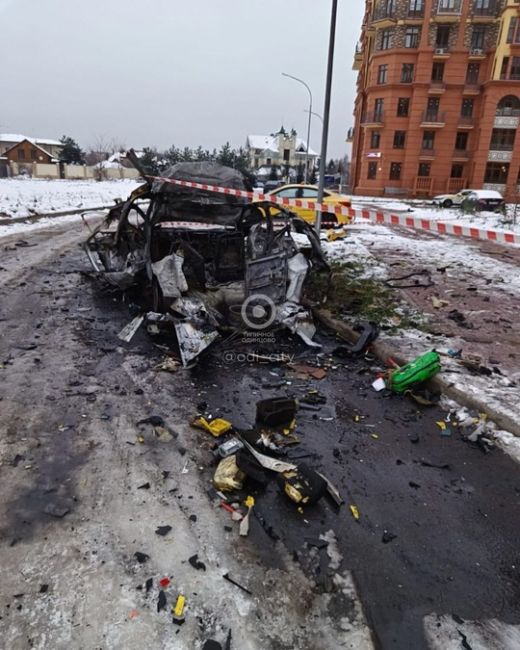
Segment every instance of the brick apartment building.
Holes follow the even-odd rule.
[[[466,187],[497,189],[509,198],[518,196],[520,188],[520,0],[367,0],[361,39],[355,54],[354,69],[359,71],[355,107],[355,126],[348,135],[352,145],[352,185],[354,194],[431,196],[440,193],[458,191]]]

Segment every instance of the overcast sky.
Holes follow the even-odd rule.
[[[101,137],[135,147],[154,146],[163,150],[171,145],[217,147],[227,140],[234,146],[243,145],[248,134],[262,134],[294,127],[302,137],[306,138],[308,95],[305,87],[280,75],[283,71],[306,80],[314,96],[313,110],[322,115],[330,18],[331,0],[0,0],[0,20],[2,40],[0,131],[54,139],[69,134],[87,148]],[[364,0],[339,0],[329,154],[337,158],[347,152],[346,131],[351,124],[356,75],[351,68],[355,44],[359,37]],[[322,124],[314,117],[310,146],[319,150]]]

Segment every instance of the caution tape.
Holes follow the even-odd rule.
[[[355,208],[318,202],[304,199],[294,199],[266,194],[259,192],[254,192],[161,177],[153,177],[154,180],[179,186],[248,199],[252,201],[268,201],[274,204],[289,208],[294,207],[325,213],[349,217],[353,222],[356,217],[374,223],[423,230],[442,235],[450,235],[494,242],[499,244],[520,245],[520,234],[505,230],[480,228],[404,215],[393,214],[389,212],[371,210],[364,208]],[[330,223],[324,220],[323,225]]]

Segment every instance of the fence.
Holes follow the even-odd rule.
[[[58,179],[113,180],[129,179],[134,180],[140,177],[139,172],[133,168],[118,167],[112,168],[102,168],[84,165],[69,165],[57,163],[53,164],[33,163],[20,164],[15,162],[10,162],[4,166],[9,177],[17,176],[23,174],[36,178],[47,179]]]

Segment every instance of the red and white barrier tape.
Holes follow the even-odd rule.
[[[374,223],[429,231],[435,233],[466,237],[474,239],[491,241],[499,244],[520,245],[520,234],[511,231],[481,228],[433,220],[394,214],[362,208],[350,208],[342,206],[326,204],[304,199],[293,199],[260,193],[191,182],[160,177],[155,177],[154,180],[185,187],[249,199],[251,201],[268,201],[286,207],[295,207],[350,217],[352,221],[357,217]]]

